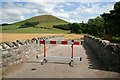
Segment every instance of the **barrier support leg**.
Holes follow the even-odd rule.
[[[42,62],[41,60],[41,65],[44,65],[42,64],[47,63],[47,59],[45,59],[46,55],[46,45],[44,43],[44,58]]]

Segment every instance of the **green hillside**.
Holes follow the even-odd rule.
[[[43,15],[41,16],[36,16],[29,19],[26,19],[26,20],[14,23],[12,25],[2,26],[2,32],[5,33],[69,33],[69,31],[67,31],[59,29],[53,28],[53,25],[67,24],[69,23],[56,17],[51,15]],[[35,27],[23,28],[19,28],[20,26],[26,23],[27,22],[39,22],[39,25],[38,23]]]

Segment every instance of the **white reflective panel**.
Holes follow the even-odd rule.
[[[68,40],[68,45],[72,45],[73,42],[69,41]]]
[[[45,44],[50,44],[50,41],[45,41]]]
[[[80,40],[79,45],[81,45],[81,41]]]
[[[61,44],[61,41],[56,41],[56,44]]]
[[[53,56],[49,57],[39,56],[38,54],[38,59],[42,59],[55,60],[75,60],[80,61],[80,57],[76,57],[72,58],[68,57],[59,57]]]
[[[38,39],[38,44],[39,46],[40,42]]]

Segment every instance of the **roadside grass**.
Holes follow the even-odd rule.
[[[9,71],[9,70],[5,68],[6,69],[2,69],[2,73],[1,71],[0,73],[2,76],[6,75]]]
[[[112,38],[111,42],[120,43],[120,37],[113,37],[113,40]]]
[[[97,38],[101,38],[101,39],[110,41],[111,43],[115,43],[120,44],[120,37],[111,36],[110,34],[110,36],[108,35],[104,36],[96,36]],[[106,37],[107,37],[107,38],[106,39]]]
[[[0,44],[7,44],[9,42],[0,42]]]

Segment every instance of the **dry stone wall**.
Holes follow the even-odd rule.
[[[118,45],[114,43],[110,43],[109,41],[100,39],[101,38],[96,38],[95,36],[85,35],[84,38],[85,43],[90,47],[91,47],[91,48],[99,57],[106,65],[110,70],[120,71],[120,61],[119,63],[120,59],[120,45]]]
[[[1,61],[0,63],[1,63],[3,67],[23,60],[26,58],[30,58],[29,57],[34,54],[39,53],[42,51],[43,51],[43,45],[38,44],[38,40],[57,40],[55,41],[59,40],[57,41],[62,40],[64,40],[64,35],[56,35],[58,36],[53,36],[43,37],[30,39],[24,40],[18,40],[15,42],[10,42],[5,44],[1,44],[0,47],[0,52],[1,56],[0,57]],[[55,45],[53,45],[48,44],[47,43],[46,48],[50,48],[51,47]]]

